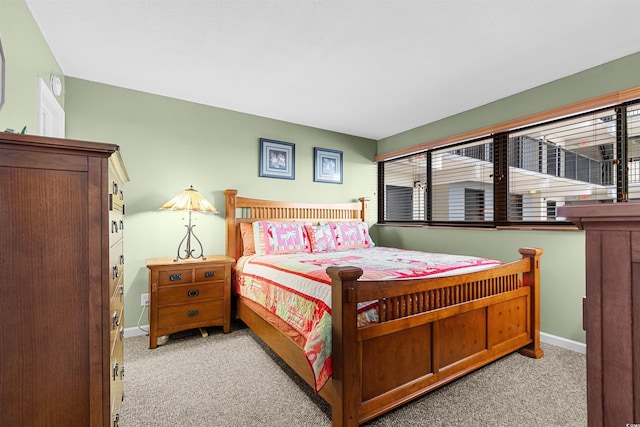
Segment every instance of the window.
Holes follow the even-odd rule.
[[[565,218],[556,217],[557,206],[585,203],[609,203],[640,200],[640,103],[635,101],[507,131],[469,141],[462,141],[396,159],[379,162],[379,173],[381,203],[385,205],[378,222],[410,221],[430,224],[494,226],[503,225],[565,223]]]
[[[431,176],[429,181],[431,210],[432,214],[431,221],[436,222],[461,221],[468,222],[493,221],[493,141],[486,139],[479,140],[443,149],[434,150],[431,154]]]
[[[425,211],[426,207],[425,195],[427,184],[427,156],[423,154],[418,154],[392,161],[379,164],[379,177],[383,176],[384,186],[383,196],[384,206],[384,216],[389,221],[397,222],[408,221],[425,221],[427,216]]]

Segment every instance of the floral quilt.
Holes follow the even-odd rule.
[[[322,388],[331,374],[331,281],[325,270],[330,266],[350,265],[361,268],[364,272],[360,280],[409,279],[429,276],[433,277],[474,271],[502,263],[496,260],[467,256],[421,252],[375,246],[365,249],[353,249],[336,252],[306,253],[279,255],[254,255],[241,258],[238,263],[237,294],[260,304],[286,322],[304,338],[304,351],[314,374],[316,392]],[[358,321],[360,325],[376,322],[378,318],[375,305],[360,304]]]

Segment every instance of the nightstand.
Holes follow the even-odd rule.
[[[205,260],[181,260],[176,262],[171,258],[158,258],[145,260],[149,273],[149,349],[156,349],[158,337],[185,330],[210,326],[222,326],[224,334],[230,331],[231,295],[231,269],[234,262],[233,258],[219,255],[208,255]],[[204,337],[207,333],[201,328]]]

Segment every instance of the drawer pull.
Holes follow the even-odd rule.
[[[116,413],[113,417],[113,422],[112,427],[119,427],[119,413]]]
[[[114,312],[112,319],[113,329],[117,328],[118,327],[120,323],[119,314],[116,312]]]
[[[120,264],[123,265],[124,263],[124,255],[120,255],[119,260],[120,258]]]
[[[118,194],[118,184],[116,182],[112,182],[112,193],[114,194]]]
[[[119,277],[119,271],[118,266],[113,266],[112,269],[112,279],[115,279]]]
[[[124,221],[122,220],[120,220],[120,227],[119,225],[120,230],[123,230],[124,228]]]
[[[195,317],[199,315],[199,310],[190,310],[187,312],[187,316],[190,317]]]
[[[190,297],[195,297],[199,295],[199,290],[197,289],[187,290],[187,296]]]
[[[119,366],[118,362],[115,362],[113,366],[113,380],[115,380],[118,378],[119,374]]]
[[[111,232],[113,233],[117,233],[118,231],[118,225],[117,221],[113,220],[111,224]]]
[[[207,278],[215,277],[215,271],[208,271],[204,273],[204,277]]]
[[[170,281],[177,281],[182,280],[182,274],[180,273],[176,273],[178,274],[171,274],[169,277]]]

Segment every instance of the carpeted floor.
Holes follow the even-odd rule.
[[[148,350],[148,336],[125,338],[125,397],[119,426],[124,427],[153,426],[203,427],[208,426],[240,427],[251,426],[331,426],[330,407],[303,382],[242,323],[234,323],[230,334],[223,334],[220,328],[209,328],[209,337],[201,338],[197,330],[173,335],[166,344],[153,350]],[[372,426],[586,426],[586,355],[543,343],[545,357],[535,360],[516,354],[512,354],[427,395],[366,424]]]

